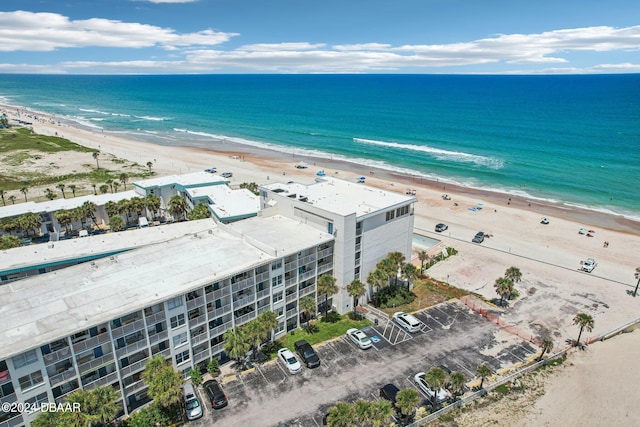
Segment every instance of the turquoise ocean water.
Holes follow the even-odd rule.
[[[206,146],[221,140],[270,148],[281,152],[331,157],[418,176],[553,201],[640,218],[640,75],[512,76],[406,75],[231,75],[147,76],[80,76],[0,75],[0,103],[26,107],[88,126],[160,144]]]

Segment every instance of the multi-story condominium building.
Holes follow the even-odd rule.
[[[418,200],[414,197],[387,191],[366,185],[361,182],[351,182],[327,177],[323,177],[313,184],[307,185],[292,182],[286,183],[273,183],[259,187],[260,191],[261,210],[263,214],[277,213],[302,222],[323,232],[331,234],[335,237],[333,274],[341,291],[332,298],[332,307],[341,314],[351,310],[352,300],[345,287],[356,278],[366,284],[367,275],[376,268],[376,264],[391,252],[400,252],[410,259],[414,221],[413,204]]]
[[[300,320],[299,299],[305,296],[317,297],[316,284],[319,275],[334,273],[334,236],[300,220],[272,214],[224,225],[207,219],[209,226],[199,232],[18,281],[0,287],[0,296],[3,325],[0,338],[0,402],[62,402],[68,394],[79,388],[89,389],[99,386],[111,386],[120,393],[123,413],[129,413],[149,401],[141,375],[149,358],[159,354],[171,359],[175,368],[186,374],[195,364],[206,364],[213,356],[225,360],[223,335],[226,330],[246,323],[269,309],[277,314],[278,326],[272,333],[276,337],[298,327]],[[35,415],[0,412],[0,427],[28,425]]]

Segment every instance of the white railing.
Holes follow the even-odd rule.
[[[69,357],[71,354],[71,348],[67,346],[60,349],[54,352],[47,354],[43,354],[43,358],[45,362],[45,365],[49,365]]]

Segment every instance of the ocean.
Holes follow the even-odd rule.
[[[376,167],[415,176],[623,215],[640,220],[640,75],[485,76],[481,75],[186,75],[130,76],[0,75],[0,103],[25,107],[93,128],[160,144],[206,147],[217,141],[259,146],[292,155],[306,155],[350,161],[359,165]]]

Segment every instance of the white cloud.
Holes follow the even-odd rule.
[[[219,32],[209,29],[193,33],[179,34],[172,29],[143,24],[95,18],[84,20],[71,20],[67,17],[52,13],[35,13],[23,11],[0,12],[0,51],[8,52],[15,51],[51,51],[64,48],[101,47],[138,48],[158,46],[168,49],[179,47],[199,45],[213,46],[227,41],[238,34]]]
[[[325,47],[326,45],[322,43],[313,44],[305,42],[290,42],[288,43],[267,43],[246,45],[238,48],[239,51],[263,51],[268,52],[291,51],[303,51],[316,49]]]

